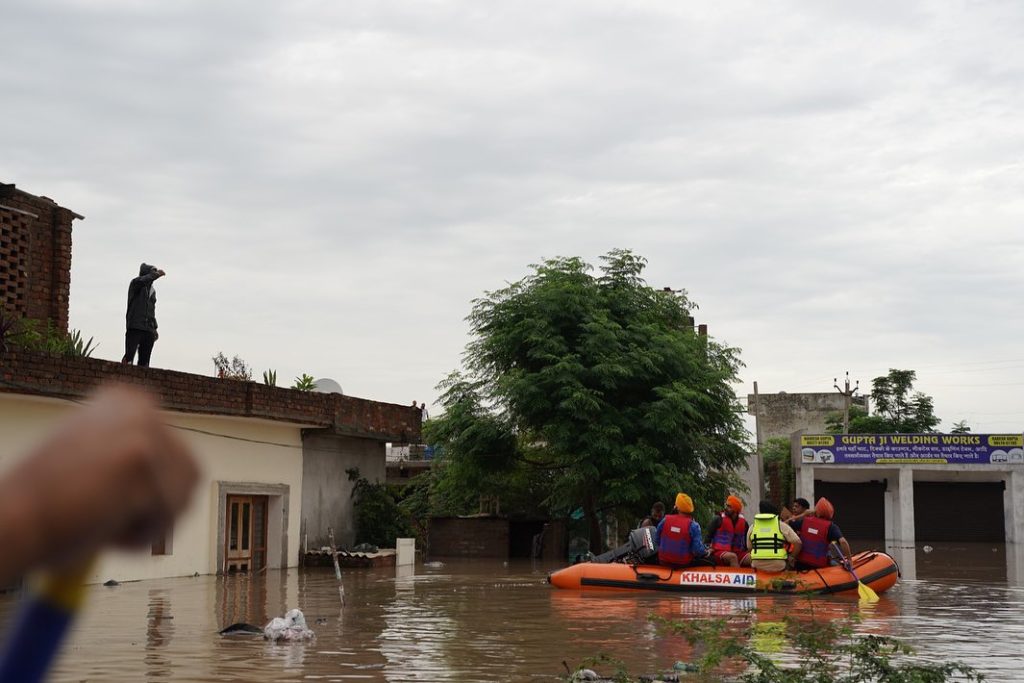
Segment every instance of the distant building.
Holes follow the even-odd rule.
[[[843,412],[845,404],[844,396],[837,391],[812,393],[792,393],[782,392],[747,396],[748,414],[754,415],[759,429],[760,438],[764,441],[776,437],[788,438],[796,431],[806,431],[810,433],[822,433],[826,431],[826,420],[831,415]],[[852,398],[851,405],[867,410],[867,398],[858,396]]]

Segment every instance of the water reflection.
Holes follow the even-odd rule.
[[[171,664],[165,651],[166,644],[171,641],[174,631],[174,624],[166,589],[150,589],[148,593],[149,597],[149,611],[147,617],[145,656],[144,657],[146,677],[156,679],[171,677]]]
[[[855,545],[865,549],[872,547],[882,547],[898,562],[901,580],[948,580],[1008,584],[1012,586],[1024,585],[1024,545],[1018,544],[927,542],[919,542],[913,545],[885,545],[880,542],[860,542]]]
[[[918,547],[894,550],[905,576],[871,609],[860,606],[855,597],[735,596],[571,592],[553,589],[543,581],[550,565],[444,560],[445,564],[396,569],[347,570],[343,573],[344,603],[332,570],[269,572],[258,576],[202,577],[123,584],[117,588],[91,587],[90,605],[67,644],[52,681],[223,680],[272,681],[555,681],[565,660],[571,666],[602,652],[623,660],[633,671],[654,672],[700,655],[681,638],[660,634],[650,616],[681,620],[710,618],[730,620],[739,634],[753,619],[756,629],[753,645],[777,657],[789,656],[778,627],[785,615],[801,620],[838,620],[858,614],[858,631],[908,638],[924,658],[965,660],[994,680],[1015,680],[1023,662],[1017,644],[1024,639],[1024,592],[1020,579],[1020,552],[1015,546],[934,546],[930,553]],[[261,624],[293,607],[302,608],[318,639],[305,645],[273,645],[258,638],[222,638],[215,632],[234,621]],[[16,596],[0,595],[0,613],[10,613]]]

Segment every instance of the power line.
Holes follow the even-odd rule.
[[[1024,382],[1012,382],[1010,383],[997,383],[975,384],[960,384],[956,383],[948,384],[929,384],[929,388],[936,387],[964,387],[985,388],[992,387],[1015,386],[1024,386]]]

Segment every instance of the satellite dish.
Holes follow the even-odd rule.
[[[338,382],[329,378],[315,379],[314,386],[314,391],[321,393],[333,393],[344,394],[342,388]]]

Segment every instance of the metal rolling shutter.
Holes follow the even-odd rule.
[[[884,519],[884,495],[887,484],[883,481],[844,483],[815,480],[815,501],[811,501],[812,505],[820,497],[825,497],[835,506],[835,521],[847,539],[870,540],[881,540],[885,538]]]
[[[1005,535],[1003,499],[1004,482],[972,482],[964,483],[942,482],[914,482],[915,537],[917,542],[932,541],[1004,542]]]

